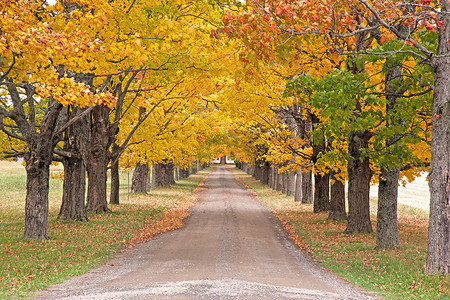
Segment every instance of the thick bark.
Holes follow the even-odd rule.
[[[172,163],[159,163],[157,164],[156,165],[156,170],[155,174],[156,186],[169,186],[173,184],[175,184],[174,177],[174,167]]]
[[[181,169],[180,172],[180,179],[181,179],[189,177],[190,173],[189,175],[189,168],[184,168],[186,169]]]
[[[27,176],[26,183],[26,191],[25,214],[24,234],[23,238],[27,240],[44,240],[49,238],[47,230],[48,213],[49,201],[48,197],[49,189],[49,180],[50,164],[52,160],[54,131],[55,125],[62,106],[58,103],[51,101],[41,123],[39,134],[32,128],[25,124],[24,116],[18,117],[16,122],[21,129],[22,133],[25,137],[29,152],[24,156],[26,164],[26,172]],[[7,86],[13,92],[14,86]],[[16,99],[12,99],[16,107]]]
[[[435,70],[434,97],[432,111],[433,116],[432,123],[431,160],[429,179],[430,197],[430,213],[428,233],[428,247],[425,271],[433,274],[437,273],[446,274],[450,274],[450,157],[450,75],[450,43],[448,42],[450,30],[450,2],[447,0],[441,0],[441,9],[443,13],[440,17],[444,25],[439,31],[439,42],[437,54],[434,58],[433,63]]]
[[[260,166],[260,176],[259,180],[264,184],[269,184],[269,179],[270,167],[270,163],[264,161],[262,166]]]
[[[63,164],[64,166],[64,177],[62,203],[59,214],[57,219],[68,219],[78,221],[88,221],[85,205],[86,177],[86,169],[83,160],[78,158],[69,158],[64,160]]]
[[[302,172],[302,197],[301,202],[305,204],[309,204],[313,203],[313,194],[312,175],[312,171],[308,171],[306,172]]]
[[[314,196],[313,211],[316,213],[330,210],[329,209],[329,181],[330,175],[327,173],[323,175],[319,174],[314,174]],[[312,160],[314,164],[316,164],[321,155],[325,153],[326,149],[326,145],[325,136],[318,137],[313,141],[313,151]],[[312,115],[313,124],[319,124],[319,119],[314,115]]]
[[[119,167],[119,163],[120,147],[115,143],[114,143],[112,148],[111,155],[111,181],[110,200],[110,204],[114,204],[116,205],[120,204],[120,184]]]
[[[329,190],[330,177],[329,173],[323,175],[317,174],[314,175],[314,196],[313,213],[317,213],[330,210],[330,195],[329,197],[330,188]]]
[[[109,108],[103,105],[99,105],[92,110],[91,129],[91,140],[89,152],[87,169],[88,173],[88,185],[87,210],[99,213],[107,213],[111,212],[107,205],[106,185],[107,183],[107,165],[109,160],[108,155],[108,148],[110,144],[108,131],[109,117]]]
[[[400,171],[400,166],[389,167],[385,166],[381,168],[381,173],[379,177],[378,202],[376,238],[376,249],[393,249],[399,247],[399,242],[397,222],[398,183]],[[404,92],[398,88],[402,79],[402,64],[397,62],[392,62],[388,59],[385,64],[388,70],[385,76],[386,82],[385,86],[386,96],[388,102],[386,106],[386,116],[397,110],[397,100]],[[402,124],[402,120],[397,117],[389,117],[386,121],[386,127],[390,127]],[[398,135],[395,136],[386,140],[387,155],[391,154],[389,150],[389,145],[402,142]]]
[[[287,178],[286,179],[286,194],[289,196],[294,196],[295,194],[296,173],[295,171],[291,171],[286,174]]]
[[[42,156],[42,152],[38,150],[33,152],[30,148],[30,153],[25,156],[27,177],[26,184],[26,192],[25,217],[24,240],[44,240],[49,238],[47,230],[48,213],[49,173],[50,160],[48,157]]]
[[[335,172],[331,171],[330,178],[335,181],[331,184],[330,203],[330,212],[327,220],[344,220],[347,218],[345,204],[345,185],[341,181],[337,180],[335,176]]]
[[[370,200],[369,196],[370,188],[370,182],[372,174],[370,167],[370,162],[368,157],[361,157],[360,150],[368,147],[368,142],[371,136],[369,132],[358,132],[351,135],[349,141],[348,149],[351,157],[348,163],[348,201],[349,209],[347,226],[344,232],[349,234],[356,233],[364,233],[373,232],[373,231],[370,219]]]
[[[376,233],[376,249],[393,249],[399,247],[399,242],[397,222],[397,208],[398,186],[400,167],[398,167],[391,170],[385,168],[381,168],[381,173],[379,177],[378,202],[377,224]]]
[[[283,179],[282,177],[282,193],[287,194],[288,190],[287,191],[288,185],[288,173],[283,172],[282,175]]]
[[[70,157],[63,156],[64,177],[62,203],[58,217],[60,219],[67,219],[79,221],[88,221],[85,205],[86,179],[86,172],[87,146],[89,142],[89,119],[85,116],[66,129],[63,149],[65,153],[68,153]],[[67,107],[67,119],[69,120],[72,116],[77,114],[77,108]]]
[[[277,172],[276,179],[276,190],[279,191],[283,191],[283,180],[284,178],[283,173],[278,173],[278,169],[276,172]]]
[[[146,193],[149,191],[150,187],[150,178],[149,174],[150,170],[148,163],[140,164],[142,163],[136,163],[136,166],[133,173],[132,179],[131,192],[134,193]]]
[[[261,181],[262,175],[262,170],[261,163],[263,163],[259,160],[256,161],[255,170],[255,176],[254,174],[255,179],[259,180],[260,181]]]
[[[255,174],[256,168],[254,164],[251,164],[249,167],[249,175],[254,176],[255,176]]]
[[[116,205],[120,204],[120,192],[119,194],[120,188],[120,183],[119,168],[119,164],[118,160],[113,162],[112,161],[110,170],[111,176],[111,181],[110,200],[110,204],[114,204]]]
[[[271,189],[275,189],[275,181],[276,177],[275,172],[275,168],[273,165],[270,167],[269,174],[269,180],[268,184]]]

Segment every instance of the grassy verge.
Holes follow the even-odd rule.
[[[113,213],[105,215],[89,214],[90,221],[86,223],[56,220],[61,202],[62,183],[56,179],[51,180],[49,223],[48,228],[51,239],[44,242],[22,241],[25,190],[25,174],[22,166],[16,163],[0,161],[0,298],[32,297],[32,292],[73,276],[82,274],[104,262],[118,251],[150,238],[155,234],[180,227],[188,205],[193,203],[192,193],[210,170],[206,169],[179,182],[170,188],[160,188],[146,195],[131,194],[128,199],[127,190],[127,174],[122,174],[121,196],[121,204],[111,206]],[[176,224],[164,222],[167,217]]]
[[[346,225],[346,221],[326,221],[327,213],[312,214],[312,205],[293,202],[293,198],[274,191],[240,170],[235,169],[234,172],[238,179],[255,191],[261,202],[273,212],[280,220],[296,244],[301,248],[309,252],[314,260],[348,280],[370,291],[375,292],[388,299],[450,299],[450,277],[428,275],[423,273],[426,255],[428,222],[424,213],[405,206],[399,206],[399,235],[401,246],[395,250],[387,250],[379,251],[375,250],[375,234],[364,234],[346,235],[342,233]],[[376,220],[376,205],[372,205],[372,220]],[[377,222],[373,221],[374,229]]]

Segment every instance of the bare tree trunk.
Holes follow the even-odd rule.
[[[269,163],[266,161],[265,161],[263,166],[262,169],[261,181],[262,183],[267,185],[269,184],[270,168],[270,163]]]
[[[169,186],[173,184],[175,184],[174,177],[173,168],[173,164],[171,163],[159,163],[157,164],[156,165],[156,179],[155,177],[156,182],[156,186]]]
[[[347,218],[345,204],[345,185],[340,181],[336,179],[334,170],[330,172],[331,179],[335,181],[331,184],[330,206],[330,212],[327,220],[344,220]]]
[[[432,110],[433,117],[432,122],[431,161],[429,179],[430,197],[430,215],[428,233],[428,248],[425,272],[433,274],[439,273],[444,274],[450,274],[450,150],[450,75],[450,43],[448,42],[450,29],[450,2],[447,0],[440,0],[442,13],[439,20],[443,22],[443,27],[439,29],[439,38],[437,54],[434,58],[433,63],[435,71],[434,96]]]
[[[106,186],[107,180],[107,171],[109,139],[108,129],[109,119],[109,108],[103,105],[98,105],[92,111],[91,134],[91,142],[89,152],[88,164],[87,168],[88,172],[88,187],[87,210],[99,213],[109,213],[111,212],[107,206]]]
[[[86,169],[83,160],[78,158],[69,158],[64,160],[64,177],[62,203],[59,214],[57,219],[68,219],[78,221],[88,221],[85,205],[86,177]]]
[[[50,238],[47,231],[48,211],[49,176],[50,158],[43,160],[44,156],[41,156],[38,149],[38,151],[30,151],[30,153],[25,156],[26,166],[27,180],[26,188],[27,192],[26,196],[25,213],[25,217],[24,240],[44,240]]]
[[[110,200],[110,204],[114,204],[116,205],[120,204],[120,186],[119,165],[120,147],[114,142],[112,147],[111,154],[111,181]]]
[[[295,185],[296,175],[295,177],[296,172],[295,171],[291,171],[286,174],[286,195],[290,196],[294,196],[295,194]]]
[[[330,198],[329,194],[330,190],[329,187],[330,179],[329,181],[330,176],[329,173],[323,175],[317,174],[314,175],[314,183],[315,181],[314,190],[314,198],[313,213],[317,213],[325,211],[329,211],[330,207]]]
[[[270,168],[269,173],[270,171],[269,176],[269,182],[268,184],[271,189],[275,189],[275,182],[276,178],[275,173],[275,166],[271,165]]]
[[[397,208],[398,186],[400,167],[398,167],[392,170],[389,170],[385,168],[381,168],[381,173],[379,177],[378,202],[377,224],[376,233],[376,249],[393,249],[399,247],[399,242],[397,220]]]
[[[261,181],[262,175],[262,170],[261,165],[262,161],[261,160],[257,160],[255,164],[255,172],[254,176],[257,180]]]
[[[142,164],[138,162],[134,170],[132,178],[132,182],[131,191],[134,193],[146,193],[149,191],[150,185],[150,178],[149,174],[150,170],[148,163],[146,163]]]
[[[85,117],[79,120],[67,129],[66,128],[63,151],[71,155],[68,157],[63,156],[64,174],[63,193],[61,206],[58,219],[67,219],[79,221],[88,221],[85,205],[86,179],[86,172],[87,146],[90,140],[89,133],[89,119]],[[77,108],[67,107],[67,120],[73,118],[72,114],[77,115]]]
[[[152,163],[151,174],[151,190],[155,190],[156,188],[156,164],[154,163]]]
[[[313,194],[312,175],[312,171],[308,171],[306,172],[302,172],[302,198],[301,202],[305,204],[309,204],[313,203]]]
[[[397,222],[398,180],[399,182],[400,166],[394,167],[382,167],[379,178],[378,199],[377,224],[376,233],[376,249],[393,249],[399,247],[399,242]],[[386,114],[387,118],[385,126],[388,128],[394,126],[402,125],[402,120],[398,117],[389,117],[398,110],[397,100],[405,91],[398,90],[401,85],[402,77],[402,62],[393,62],[387,59],[385,65],[388,70],[385,76],[385,85],[386,97],[388,101],[386,105]],[[385,141],[388,156],[391,154],[389,146],[397,143],[401,143],[401,139],[397,133],[395,136]]]
[[[53,148],[54,128],[62,106],[60,103],[49,103],[49,107],[42,120],[39,133],[34,129],[27,126],[28,132],[25,128],[21,128],[22,133],[26,136],[26,142],[30,152],[24,156],[26,164],[26,175],[27,173],[26,186],[25,219],[24,234],[23,238],[26,240],[44,240],[49,238],[47,230],[49,199],[48,200],[49,188],[49,178],[50,166],[53,156]],[[15,87],[7,85],[12,92]],[[21,122],[26,120],[19,120],[19,127]]]
[[[349,210],[347,227],[344,232],[349,234],[356,233],[364,233],[373,232],[370,217],[370,193],[370,182],[372,174],[370,167],[369,157],[361,158],[360,154],[360,150],[364,148],[368,148],[368,142],[371,136],[369,132],[351,134],[348,147],[351,158],[348,163],[348,198]]]
[[[277,191],[281,191],[282,193],[283,189],[283,180],[284,178],[283,173],[278,173],[278,169],[277,171],[277,178],[276,189]]]
[[[318,173],[314,173],[314,196],[313,211],[316,213],[326,211],[328,211],[330,207],[329,202],[330,202],[329,193],[330,192],[329,185],[329,173],[322,175]],[[321,136],[317,135],[313,142],[313,151],[312,160],[315,165],[318,161],[319,157],[326,152],[326,141],[323,133]],[[312,115],[312,120],[313,124],[318,124],[319,120],[317,116]]]
[[[189,177],[189,168],[185,168],[187,169],[181,169],[180,172],[180,177],[181,179]]]

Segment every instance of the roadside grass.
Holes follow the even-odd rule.
[[[301,249],[310,252],[312,259],[346,279],[370,292],[374,292],[387,299],[450,299],[450,277],[434,275],[428,275],[423,272],[426,258],[428,217],[425,211],[418,209],[413,209],[407,206],[399,205],[398,220],[400,247],[394,250],[375,250],[375,233],[367,234],[342,234],[346,226],[346,221],[327,221],[327,213],[312,213],[312,205],[293,202],[293,198],[271,189],[239,169],[232,169],[237,178],[254,191],[260,200],[274,215],[278,217],[294,242]],[[371,216],[374,231],[376,227],[376,199],[371,199]]]
[[[106,261],[114,254],[141,241],[137,236],[141,234],[142,229],[146,226],[160,222],[173,207],[185,207],[184,202],[192,203],[191,195],[200,182],[211,170],[206,169],[185,179],[181,180],[170,188],[160,188],[145,194],[127,194],[127,174],[121,174],[121,205],[110,205],[113,214],[88,214],[90,222],[77,222],[57,219],[61,202],[62,184],[59,179],[51,179],[50,190],[50,207],[48,229],[51,239],[43,242],[27,241],[22,240],[24,222],[25,174],[23,166],[15,162],[0,161],[0,298],[30,298],[36,291],[74,276],[82,274]],[[176,228],[167,224],[167,228],[160,229],[159,232]],[[146,234],[147,239],[152,237],[151,232]],[[181,227],[181,221],[177,220],[177,225]]]

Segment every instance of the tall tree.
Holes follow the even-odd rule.
[[[25,208],[25,222],[24,239],[47,239],[48,193],[49,165],[53,158],[53,151],[56,144],[60,139],[56,123],[64,107],[71,104],[82,107],[99,103],[112,104],[112,95],[103,93],[93,94],[83,83],[78,83],[59,72],[62,57],[72,58],[64,64],[67,68],[77,69],[81,61],[85,60],[85,56],[99,52],[100,44],[81,31],[75,37],[72,31],[60,30],[58,23],[62,14],[62,8],[51,12],[45,2],[20,0],[15,2],[9,1],[3,4],[0,16],[2,25],[1,36],[2,57],[0,82],[4,91],[0,111],[0,127],[4,133],[15,139],[23,141],[26,146],[23,152],[15,154],[25,156],[27,175],[27,194]],[[92,27],[101,26],[103,22],[99,22]],[[72,123],[69,119],[64,128]]]
[[[389,1],[380,0],[370,3],[364,0],[358,0],[372,15],[376,21],[377,26],[386,30],[385,37],[399,39],[403,48],[397,48],[384,54],[399,53],[406,51],[418,58],[424,63],[429,63],[432,67],[432,73],[434,77],[432,112],[432,129],[430,175],[430,203],[429,236],[426,267],[426,273],[439,273],[446,274],[450,273],[450,241],[448,232],[450,231],[449,211],[450,185],[449,176],[450,158],[449,151],[450,139],[448,132],[450,121],[449,107],[450,79],[448,75],[450,71],[450,45],[448,38],[450,27],[450,2],[446,0],[437,1],[423,0],[416,2],[403,1],[397,5]],[[413,34],[417,33],[422,36],[424,31],[437,31],[437,50],[427,48],[431,44]],[[406,15],[403,20],[392,17],[394,15],[383,13],[388,10],[402,16],[404,11],[409,12],[412,5],[415,11]],[[406,35],[395,26],[400,22],[408,25],[410,29]],[[404,50],[403,45],[412,46]]]

